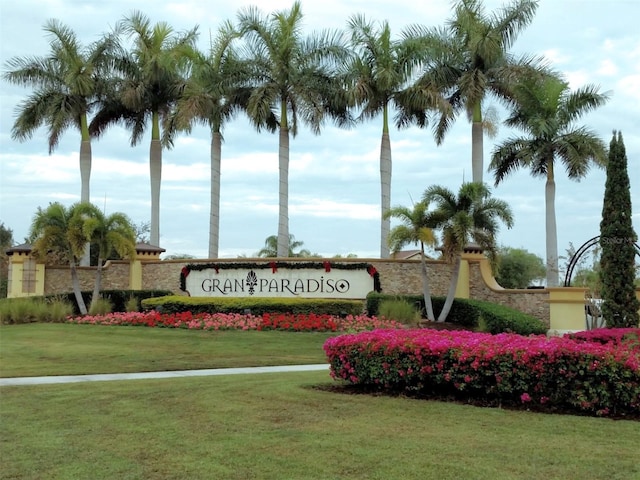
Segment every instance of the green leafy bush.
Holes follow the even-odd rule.
[[[476,308],[479,312],[479,320],[483,325],[483,330],[493,334],[506,332],[511,333],[517,333],[521,335],[532,335],[545,334],[548,329],[544,323],[535,317],[505,306],[488,302],[476,300],[466,300],[464,301]]]
[[[546,333],[547,327],[542,321],[532,316],[509,307],[485,301],[455,298],[448,317],[447,322],[474,329],[481,328],[485,331],[495,334],[505,332],[510,332],[525,335]],[[423,295],[406,295],[398,296],[376,293],[370,293],[366,300],[366,310],[369,315],[379,315],[381,302],[399,298],[419,307],[423,317],[426,317]],[[443,309],[445,297],[431,297],[436,316]]]

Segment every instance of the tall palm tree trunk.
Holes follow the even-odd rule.
[[[445,322],[448,315],[451,309],[455,295],[456,290],[460,271],[461,260],[461,256],[457,255],[452,271],[451,280],[445,303],[437,321],[440,322]]]
[[[386,217],[386,212],[390,209],[391,195],[391,187],[392,165],[391,150],[388,123],[388,111],[386,105],[383,110],[383,129],[381,141],[380,158],[381,197],[381,226],[380,249],[380,258],[389,258],[390,252],[388,241],[390,230],[390,218]]]
[[[162,148],[160,140],[159,127],[159,115],[154,111],[152,121],[152,137],[150,147],[150,176],[151,200],[150,243],[155,246],[160,246],[159,238],[160,204],[160,193],[162,162]]]
[[[277,257],[289,257],[289,229],[288,206],[288,182],[289,160],[289,129],[285,126],[281,126],[279,136],[279,209]]]
[[[220,206],[220,188],[221,166],[221,149],[222,137],[219,131],[212,133],[211,148],[211,157],[210,186],[211,190],[210,195],[210,211],[209,234],[209,258],[218,258],[219,242]]]
[[[424,243],[421,242],[421,270],[423,291],[423,295],[425,304],[425,308],[427,316],[427,320],[431,321],[435,321],[435,317],[433,307],[430,291],[430,287],[429,283],[427,267],[424,251]]]
[[[95,276],[94,287],[91,300],[90,309],[92,309],[97,303],[100,296],[102,276],[103,266],[103,259],[99,257],[97,261],[97,267]]]
[[[546,254],[547,258],[546,267],[546,287],[552,287],[558,286],[559,281],[558,260],[557,233],[555,206],[555,183],[554,176],[553,161],[548,161],[547,178],[545,189],[545,207],[546,237]]]
[[[79,158],[79,163],[81,179],[81,196],[80,201],[84,203],[90,203],[90,179],[92,158],[92,154],[90,138],[88,130],[86,114],[81,116],[81,139]],[[90,243],[87,243],[83,256],[80,260],[80,266],[90,266]]]
[[[479,102],[474,106],[472,128],[472,181],[482,183],[483,181],[483,133],[482,120],[481,103]]]
[[[75,259],[70,259],[70,268],[72,283],[73,290],[79,310],[81,315],[87,315],[87,309],[83,298],[81,293],[80,286]]]

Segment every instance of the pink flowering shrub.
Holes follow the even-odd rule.
[[[627,348],[640,349],[640,328],[600,328],[591,330],[565,334],[564,336],[578,341],[593,342],[597,342],[603,344],[613,343],[614,344],[625,344]]]
[[[311,331],[357,332],[376,329],[393,328],[398,328],[402,325],[392,320],[362,315],[356,316],[337,317],[329,315],[301,314],[265,314],[261,316],[227,313],[217,313],[213,314],[184,312],[179,313],[163,314],[156,311],[146,312],[120,312],[103,315],[71,317],[67,319],[67,323],[82,324],[138,326],[180,328],[206,330],[268,330]]]
[[[529,406],[543,405],[547,408],[571,409],[579,412],[601,415],[640,415],[640,350],[625,348],[625,344],[581,342],[566,338],[526,337],[515,334],[494,335],[460,330],[454,331],[423,329],[419,330],[379,330],[338,336],[327,340],[323,346],[330,363],[332,377],[353,385],[420,394],[450,396],[473,399],[496,404],[525,404]]]

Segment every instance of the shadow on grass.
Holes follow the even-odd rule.
[[[304,387],[314,390],[346,395],[364,395],[376,397],[404,398],[418,400],[454,403],[461,405],[468,405],[483,408],[495,408],[516,411],[522,411],[553,415],[565,415],[603,418],[611,420],[628,420],[640,422],[640,412],[629,414],[618,414],[614,412],[604,416],[598,416],[590,412],[584,412],[552,405],[548,406],[538,404],[530,405],[514,402],[507,402],[497,399],[478,398],[458,392],[447,392],[447,393],[385,389],[380,387],[360,385],[352,385],[344,383],[324,383]]]

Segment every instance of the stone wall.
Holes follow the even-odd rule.
[[[380,274],[381,289],[383,293],[394,294],[420,294],[422,291],[422,285],[420,264],[420,260],[390,260],[386,261],[378,259],[363,260],[374,265]],[[448,290],[451,277],[452,266],[442,261],[428,261],[427,269],[431,294],[434,296],[445,296]]]
[[[470,298],[488,301],[510,307],[529,314],[545,322],[548,327],[550,318],[549,303],[549,293],[547,289],[505,289],[497,284],[493,276],[489,279],[482,275],[481,264],[473,261],[470,265]]]
[[[123,261],[107,261],[103,268],[102,275],[102,290],[124,290],[129,289],[129,262]],[[45,276],[45,285],[44,289],[45,295],[63,293],[71,291],[71,278],[69,266],[47,266]],[[92,291],[94,286],[96,271],[96,267],[78,267],[77,271],[80,284],[81,291]]]
[[[495,283],[486,259],[469,261],[469,298],[489,301],[511,307],[530,314],[549,324],[549,295],[547,289],[531,290],[520,290],[504,289]],[[347,263],[371,263],[379,272],[382,291],[389,294],[420,294],[422,290],[420,267],[420,260],[343,259],[330,259],[334,262]],[[151,260],[142,262],[142,289],[147,290],[157,289],[170,290],[179,295],[185,295],[180,289],[179,279],[181,268],[187,263],[211,263],[211,260]],[[106,264],[103,270],[102,286],[104,290],[129,289],[129,263],[122,261],[114,261]],[[446,296],[451,277],[452,266],[442,261],[429,260],[427,265],[432,296]],[[71,281],[68,267],[47,267],[45,278],[45,293],[61,293],[70,290]],[[78,271],[82,290],[93,290],[95,267],[79,267]],[[234,263],[268,261],[263,259],[217,259],[215,263]],[[298,261],[307,262],[311,259],[300,259]]]

